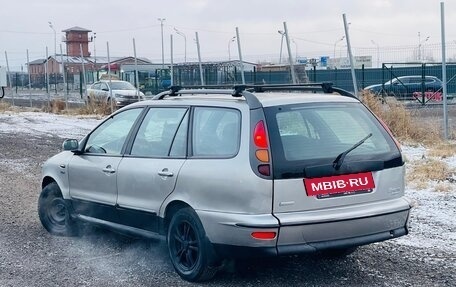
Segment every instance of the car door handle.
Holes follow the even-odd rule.
[[[174,174],[171,172],[166,168],[158,172],[158,174],[159,176],[172,177]]]
[[[102,171],[106,173],[112,174],[115,173],[115,169],[112,168],[111,165],[106,166],[105,169],[104,167]]]

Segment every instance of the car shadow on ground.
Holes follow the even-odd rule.
[[[318,253],[312,254],[267,258],[262,258],[238,260],[225,260],[221,269],[216,276],[208,284],[212,286],[222,286],[236,284],[266,284],[282,282],[303,282],[320,285],[334,285],[334,282],[352,280],[362,271],[356,258],[357,252],[340,259],[322,259]],[[91,256],[87,258],[85,262],[102,261],[106,269],[110,266],[117,268],[131,268],[140,278],[142,274],[157,273],[155,272],[166,273],[166,277],[171,277],[179,282],[181,280],[175,272],[169,257],[166,242],[159,240],[154,240],[131,237],[104,229],[92,226],[85,226],[82,235],[78,241],[80,246],[86,244],[85,249],[92,250],[96,244],[103,247],[104,253],[90,252]],[[188,282],[182,281],[183,284]]]

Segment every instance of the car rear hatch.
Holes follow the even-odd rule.
[[[361,209],[357,207],[374,203],[378,207],[381,203],[400,198],[404,191],[404,163],[399,148],[392,137],[381,123],[365,106],[358,102],[337,102],[333,103],[312,103],[265,107],[265,113],[272,154],[272,170],[274,185],[273,213],[280,219],[280,214],[287,214],[286,218],[290,218],[290,213],[299,213],[309,220],[341,220],[340,216],[354,216]],[[379,213],[378,208],[371,208],[371,213]]]

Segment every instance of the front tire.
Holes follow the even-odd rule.
[[[172,219],[168,231],[167,241],[170,258],[176,271],[183,279],[191,282],[204,281],[211,279],[216,273],[218,269],[214,266],[215,259],[211,244],[207,239],[204,229],[196,213],[190,208],[184,208],[176,212]]]
[[[73,236],[77,235],[78,227],[77,229],[77,224],[71,217],[71,212],[67,202],[63,198],[59,186],[54,182],[44,187],[40,195],[38,202],[38,211],[40,220],[45,229],[51,234],[61,236]]]

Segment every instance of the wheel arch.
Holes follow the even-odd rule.
[[[44,188],[48,185],[54,182],[57,183],[55,179],[49,176],[45,176],[42,181],[41,188],[42,186],[42,190]]]
[[[162,226],[161,231],[164,235],[167,235],[169,225],[174,214],[178,212],[180,210],[188,207],[192,208],[189,204],[183,201],[179,200],[176,200],[169,202],[166,207],[163,216],[163,222]]]
[[[57,178],[57,179],[51,176],[47,175],[48,176],[44,176],[42,180],[41,187],[43,189],[47,186],[52,183],[56,183],[60,190],[61,195],[64,199],[68,199],[69,195],[65,185]]]

